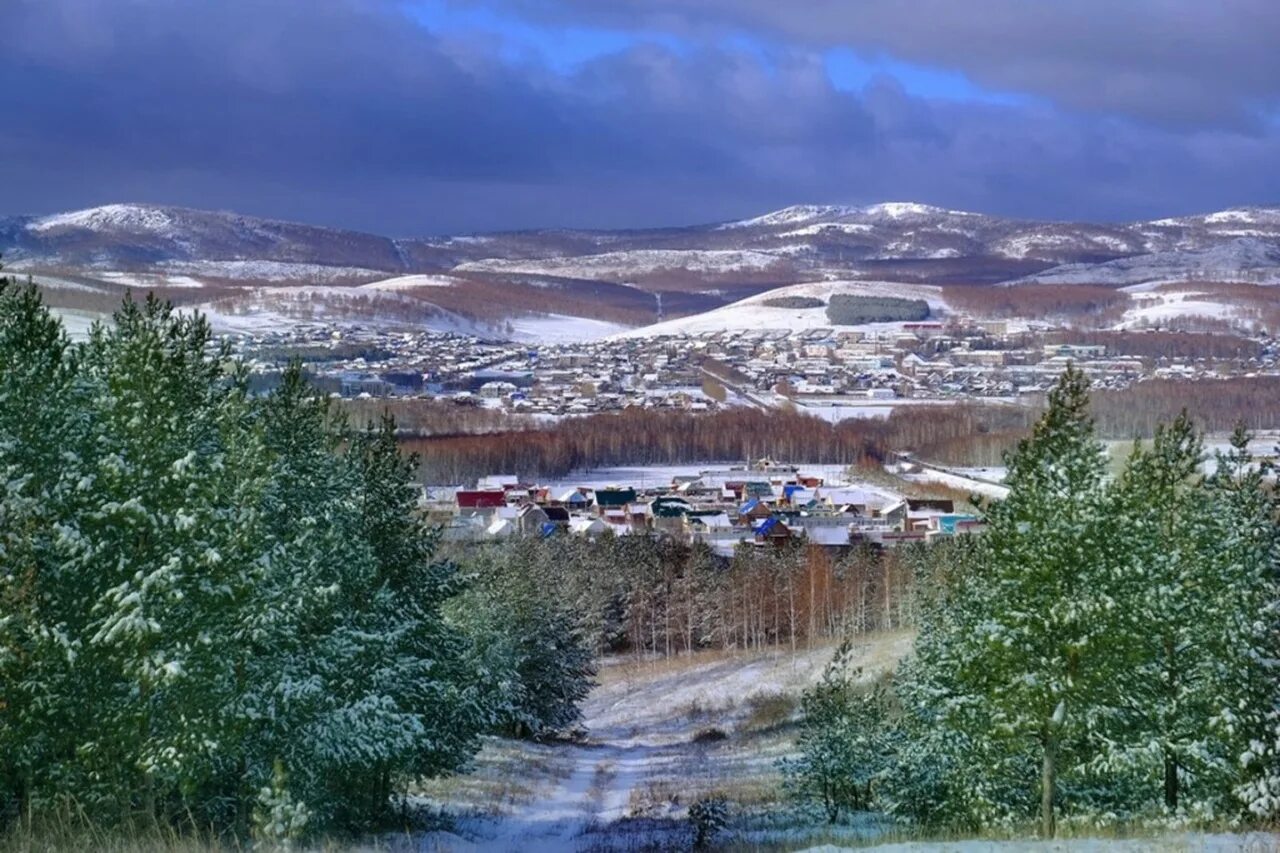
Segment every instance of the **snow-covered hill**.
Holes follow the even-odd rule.
[[[736,221],[689,227],[618,231],[552,230],[402,239],[222,212],[141,204],[114,204],[45,216],[0,218],[0,252],[12,270],[107,294],[133,289],[210,289],[209,302],[228,297],[228,291],[278,287],[345,287],[395,293],[497,326],[532,313],[636,325],[713,312],[691,324],[737,323],[719,309],[768,290],[818,282],[904,282],[912,285],[1095,284],[1116,287],[1184,281],[1280,283],[1280,207],[1240,207],[1210,213],[1120,224],[1027,221],[908,202],[868,205],[798,205]]]
[[[1280,240],[1249,236],[1236,238],[1204,248],[1178,249],[1136,255],[1098,264],[1071,264],[1063,265],[1008,283],[1089,284],[1124,286],[1180,281],[1239,282],[1270,285],[1280,284]]]
[[[937,286],[870,281],[825,281],[790,286],[769,291],[705,313],[663,322],[625,333],[620,337],[653,337],[694,335],[718,332],[736,333],[781,331],[798,332],[833,327],[826,314],[826,304],[834,294],[841,294],[923,300],[929,303],[931,311],[943,317],[950,310]],[[792,296],[820,300],[822,304],[803,308],[779,307],[769,304]],[[894,323],[882,323],[850,328],[867,329],[900,326]]]

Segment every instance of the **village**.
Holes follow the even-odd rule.
[[[483,477],[474,488],[427,488],[422,506],[428,517],[442,528],[445,541],[475,542],[516,537],[657,535],[688,543],[704,543],[719,555],[729,557],[740,546],[763,548],[803,544],[841,552],[860,545],[885,548],[981,530],[977,516],[958,510],[953,499],[908,497],[847,475],[840,466],[798,466],[762,460],[750,464],[712,467],[686,473],[673,472],[664,482],[662,469],[630,469],[634,482],[604,484],[588,475],[581,486],[570,481],[548,485],[521,484],[516,476]],[[904,471],[914,467],[908,459],[897,464]]]
[[[801,332],[765,329],[652,337],[625,336],[577,343],[535,344],[491,341],[449,333],[388,331],[369,326],[313,324],[231,338],[234,348],[249,360],[259,382],[268,387],[288,360],[300,356],[314,383],[328,394],[351,398],[425,397],[544,420],[617,411],[632,407],[705,411],[736,405],[770,408],[785,406],[834,421],[849,417],[886,416],[894,407],[965,400],[1003,404],[1039,397],[1071,362],[1087,373],[1094,388],[1122,388],[1151,377],[1201,378],[1279,373],[1276,343],[1268,338],[1249,341],[1249,350],[1229,357],[1121,355],[1106,343],[1062,342],[1049,325],[960,319],[947,322],[888,323],[862,329],[816,328]]]

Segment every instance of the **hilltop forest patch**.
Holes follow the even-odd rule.
[[[833,294],[826,310],[828,320],[835,325],[857,325],[876,322],[918,321],[926,319],[929,315],[929,305],[925,300],[874,296],[864,296],[848,294]]]
[[[764,300],[762,304],[770,308],[789,309],[803,309],[820,308],[828,305],[825,301],[816,297],[800,296],[783,296]]]

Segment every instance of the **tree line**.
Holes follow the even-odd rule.
[[[705,544],[652,535],[604,536],[596,540],[560,535],[547,538],[524,537],[480,546],[466,545],[467,560],[491,573],[505,571],[539,587],[553,589],[568,608],[579,614],[586,641],[598,653],[673,656],[705,649],[742,650],[784,645],[795,648],[854,634],[914,625],[914,581],[918,561],[932,558],[919,546],[884,552],[864,546],[833,554],[818,546],[798,545],[761,548],[742,543],[730,558],[717,555]]]
[[[610,466],[744,461],[766,457],[799,462],[877,466],[889,460],[891,451],[910,451],[931,462],[954,465],[994,465],[1025,436],[1043,409],[1043,397],[1017,404],[963,402],[952,405],[898,407],[885,419],[847,419],[835,424],[794,411],[736,408],[710,413],[633,409],[564,420],[550,426],[540,426],[527,419],[483,413],[434,401],[391,403],[419,435],[401,437],[405,449],[423,455],[421,474],[425,482],[466,484],[492,473],[514,473],[529,481],[563,476],[573,471]],[[1241,421],[1253,430],[1280,430],[1280,378],[1259,376],[1215,379],[1149,379],[1122,389],[1101,389],[1094,394],[1093,410],[1100,436],[1107,439],[1151,438],[1159,424],[1173,419],[1184,406],[1201,428],[1222,434]],[[352,411],[364,413],[369,407],[351,403]]]
[[[485,731],[534,733],[570,723],[591,680],[590,652],[572,614],[546,590],[500,578],[484,578],[436,557],[436,534],[418,514],[413,459],[401,455],[390,418],[353,430],[291,369],[278,389],[263,398],[248,393],[246,367],[212,344],[207,322],[155,300],[123,302],[111,327],[96,326],[84,343],[72,344],[33,288],[0,283],[0,745],[0,826],[15,820],[33,826],[69,810],[98,826],[130,824],[200,827],[272,841],[318,832],[364,830],[390,822],[395,799],[414,779],[455,772],[469,761]]]
[[[427,483],[468,483],[491,473],[513,473],[528,481],[561,476],[575,470],[610,466],[755,460],[763,457],[851,465],[873,463],[884,456],[875,438],[875,426],[867,421],[849,420],[833,425],[821,419],[792,412],[769,412],[740,408],[703,414],[669,410],[638,409],[563,420],[548,428],[479,436],[460,435],[425,438],[405,437],[403,446],[423,456],[422,475]]]

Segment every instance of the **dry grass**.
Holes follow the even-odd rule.
[[[761,731],[777,729],[791,722],[799,706],[799,699],[795,694],[778,691],[770,691],[755,694],[747,699],[748,713],[740,728],[746,731]]]
[[[645,658],[625,657],[606,659],[600,669],[597,679],[601,686],[642,681],[647,678],[679,673],[718,663],[790,657],[790,652],[782,647],[772,647],[761,650],[749,650],[738,648],[723,649],[717,648],[673,655],[669,657],[655,656]],[[803,648],[803,652],[829,650],[833,651],[840,641],[834,639],[820,639]]]
[[[411,793],[425,798],[432,803],[446,804],[450,810],[493,816],[499,816],[534,801],[570,773],[572,768],[552,746],[490,738],[486,742],[467,773],[421,782]]]

